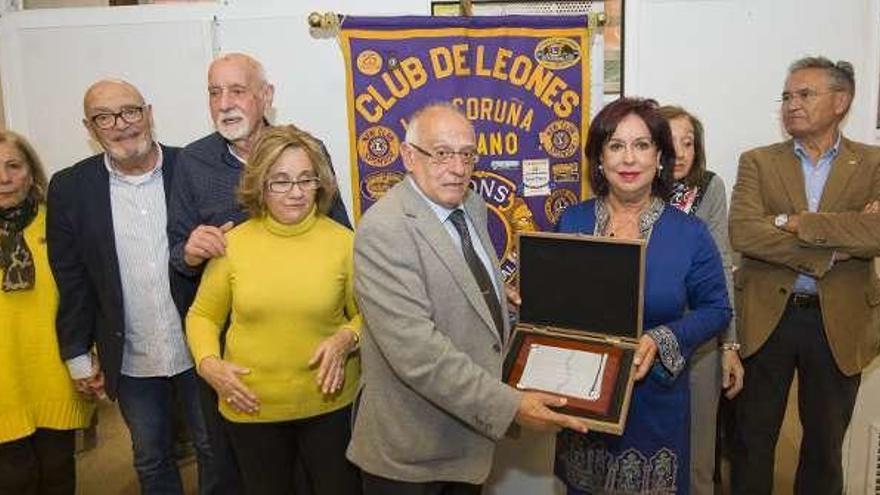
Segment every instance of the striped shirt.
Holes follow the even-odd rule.
[[[105,164],[110,175],[110,192],[114,235],[123,295],[125,320],[125,340],[121,373],[133,377],[173,376],[194,367],[185,342],[181,319],[172,300],[169,277],[169,251],[166,227],[167,215],[162,170],[162,147],[157,147],[159,154],[154,170],[138,176],[123,175],[111,166],[109,158],[105,153]]]

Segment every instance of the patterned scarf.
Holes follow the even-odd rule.
[[[0,268],[3,272],[2,291],[7,292],[32,289],[35,282],[35,271],[32,254],[25,241],[23,231],[32,221],[36,216],[38,209],[38,203],[29,197],[18,205],[7,209],[0,209]]]
[[[709,183],[715,174],[709,171],[704,171],[700,185],[688,186],[683,182],[678,181],[673,184],[672,192],[669,203],[685,213],[691,215],[695,213],[699,206],[702,200]]]

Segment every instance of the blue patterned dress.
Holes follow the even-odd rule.
[[[557,438],[555,473],[568,487],[568,494],[616,495],[620,494],[687,495],[689,484],[689,397],[687,361],[695,349],[727,328],[731,313],[721,260],[714,242],[702,221],[656,200],[640,219],[640,229],[647,242],[643,327],[658,343],[657,357],[648,376],[635,384],[624,434],[620,436],[591,432],[584,435],[565,429]],[[567,208],[557,226],[557,231],[604,235],[609,221],[608,211],[601,199],[595,199]]]

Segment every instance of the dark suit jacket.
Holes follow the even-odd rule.
[[[817,213],[808,213],[803,172],[791,140],[746,152],[742,155],[732,197],[729,228],[732,247],[743,254],[741,266],[735,275],[735,287],[737,326],[745,357],[756,352],[770,336],[781,318],[798,274],[803,273],[816,278],[827,340],[839,369],[847,375],[857,374],[880,353],[880,281],[872,266],[874,257],[880,255],[880,214],[861,213],[866,204],[880,198],[880,148],[859,143],[842,138],[838,155],[832,165]],[[790,234],[773,226],[772,217],[781,213],[800,214],[798,235]],[[831,264],[833,251],[850,254],[852,259]]]
[[[59,304],[56,322],[61,358],[67,360],[88,352],[96,344],[109,397],[115,398],[122,361],[125,333],[123,298],[111,212],[109,173],[104,164],[104,154],[97,154],[57,173],[52,178],[48,189],[47,236],[49,260],[59,291]],[[163,146],[163,179],[167,204],[174,167],[179,149]],[[181,276],[169,268],[172,296],[181,315],[185,315],[187,294],[181,292]]]
[[[378,476],[411,482],[444,481],[483,483],[489,474],[496,441],[504,435],[516,414],[521,394],[501,382],[503,347],[486,303],[458,247],[424,199],[420,197],[408,179],[396,185],[362,217],[355,238],[355,289],[365,323],[362,345],[362,388],[347,457],[364,470]],[[469,193],[462,207],[472,219],[479,238],[498,267],[486,227],[486,206],[476,194]],[[502,296],[501,303],[506,315],[506,301]],[[505,322],[505,335],[511,330]]]

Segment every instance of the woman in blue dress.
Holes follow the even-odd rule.
[[[595,198],[568,208],[562,215],[556,230],[630,239],[646,239],[647,245],[645,280],[643,333],[633,359],[636,381],[623,436],[591,432],[586,435],[566,430],[557,437],[555,472],[566,485],[569,495],[590,494],[665,494],[687,495],[689,482],[689,414],[688,359],[700,345],[725,330],[732,317],[721,260],[712,237],[702,221],[667,204],[673,181],[675,150],[667,121],[660,115],[655,101],[624,97],[604,107],[591,124],[585,151]]]

